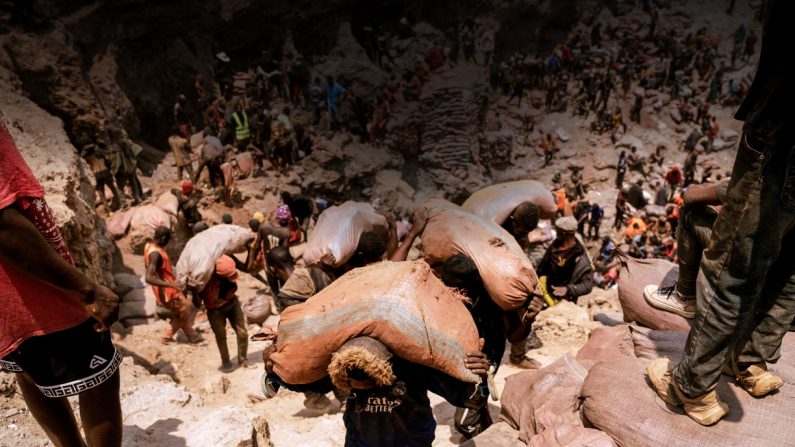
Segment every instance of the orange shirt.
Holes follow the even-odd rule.
[[[625,235],[631,239],[633,239],[637,236],[645,233],[646,229],[646,225],[640,217],[634,217],[629,220],[627,229]],[[636,222],[639,228],[634,228],[633,226]]]
[[[145,268],[148,269],[149,265],[149,257],[151,253],[156,252],[160,254],[162,260],[161,264],[157,269],[157,276],[164,281],[176,283],[176,279],[173,273],[172,265],[169,257],[165,250],[157,245],[153,242],[148,242],[145,247],[144,252],[144,258]],[[159,304],[163,304],[177,298],[183,293],[176,289],[168,287],[164,287],[152,285],[152,289]]]
[[[218,273],[214,273],[203,290],[199,294],[207,309],[217,309],[222,307],[230,302],[235,298],[235,294],[237,290],[237,286],[235,282],[221,277]]]
[[[557,192],[557,207],[559,211],[563,211],[565,207],[566,203],[566,197],[565,190],[564,188],[560,188]]]

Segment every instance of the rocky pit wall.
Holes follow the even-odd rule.
[[[46,190],[46,198],[58,225],[79,269],[95,279],[113,288],[113,280],[111,273],[113,246],[106,233],[104,220],[96,214],[94,206],[94,194],[93,178],[87,165],[79,156],[69,139],[60,120],[39,107],[24,95],[19,78],[0,64],[0,118],[8,129],[29,166]]]

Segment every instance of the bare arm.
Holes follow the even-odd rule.
[[[408,234],[405,237],[402,243],[389,258],[392,261],[396,262],[405,261],[413,244],[416,239],[424,230],[427,223],[428,211],[426,208],[421,208],[414,213],[414,222],[412,227]]]
[[[258,230],[257,235],[249,248],[245,264],[245,271],[250,272],[253,270],[256,260],[258,251],[261,246],[261,236]]]
[[[398,240],[396,224],[394,216],[390,214],[382,213],[382,215],[386,218],[388,226],[387,235],[387,244],[386,257],[391,260],[398,248]]]
[[[6,208],[0,211],[0,256],[3,260],[47,283],[59,288],[69,291],[78,297],[84,303],[89,303],[89,296],[94,287],[92,281],[60,256],[49,244],[30,221],[14,208]],[[13,253],[15,256],[7,256]]]
[[[149,256],[149,265],[147,269],[145,279],[147,283],[152,285],[177,289],[178,288],[176,284],[165,281],[158,277],[157,272],[157,268],[161,265],[162,261],[160,254],[156,252],[152,252]]]
[[[510,343],[517,343],[526,339],[530,333],[532,328],[532,323],[537,315],[543,307],[543,301],[538,297],[534,297],[529,301],[528,305],[513,311],[503,313],[503,320],[506,337]]]
[[[104,331],[117,319],[118,297],[110,289],[93,281],[61,257],[49,244],[34,225],[16,209],[8,207],[0,211],[0,259],[53,286],[71,293],[86,307],[88,312],[99,322],[95,329]],[[7,256],[13,252],[14,256]]]
[[[285,227],[278,227],[270,224],[266,224],[261,228],[260,233],[263,238],[267,240],[267,235],[272,235],[282,240],[289,239],[290,235],[290,230]]]
[[[685,192],[683,196],[684,205],[687,206],[710,205],[720,205],[721,203],[717,194],[717,183],[710,183],[708,184],[703,184],[690,186]]]

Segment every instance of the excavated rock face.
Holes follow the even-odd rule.
[[[91,277],[113,287],[113,279],[110,274],[112,259],[113,246],[106,234],[104,221],[95,213],[93,179],[87,165],[78,155],[67,136],[61,121],[40,108],[24,95],[21,82],[15,75],[0,66],[0,83],[4,86],[0,91],[0,118],[9,130],[24,158],[46,191],[46,198],[58,225],[79,269]]]
[[[427,22],[438,30],[445,30],[465,19],[487,14],[503,21],[497,38],[498,52],[545,50],[561,40],[582,14],[595,11],[597,0],[584,0],[507,2],[503,0],[485,0],[474,2],[426,2],[415,0],[332,0],[321,2],[306,0],[259,2],[252,0],[202,0],[192,1],[118,0],[111,2],[84,0],[33,0],[18,3],[19,17],[12,23],[4,23],[0,16],[0,34],[3,28],[14,29],[1,43],[14,63],[9,68],[21,75],[28,93],[36,103],[63,120],[73,143],[78,144],[104,119],[122,122],[130,135],[161,147],[171,128],[170,106],[180,92],[188,97],[188,111],[199,121],[199,111],[191,109],[190,104],[195,102],[194,77],[200,73],[211,78],[216,61],[214,54],[223,50],[230,56],[232,68],[241,69],[262,60],[263,51],[279,55],[287,42],[320,68],[334,70],[338,56],[365,61],[361,46],[339,45],[341,37],[355,43],[364,26],[391,28],[402,15]],[[340,33],[340,24],[353,21],[347,32]],[[342,55],[329,54],[335,48],[346,49]]]

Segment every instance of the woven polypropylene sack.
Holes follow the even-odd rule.
[[[671,286],[676,282],[678,275],[678,265],[663,259],[639,259],[621,256],[621,264],[618,283],[619,299],[626,322],[637,322],[641,325],[652,329],[689,331],[690,327],[689,321],[679,315],[652,307],[645,299],[643,295],[644,287],[651,284],[664,286]]]
[[[486,289],[493,300],[504,310],[512,310],[522,305],[535,289],[538,279],[530,261],[512,236],[492,221],[449,206],[426,205],[430,210],[428,222],[422,235],[423,257],[434,266],[439,265],[449,257],[458,254],[465,254],[473,260],[477,267]]]
[[[576,360],[586,369],[590,369],[592,366],[601,361],[608,361],[620,359],[633,356],[634,352],[632,340],[627,324],[622,324],[613,327],[603,326],[597,328],[590,332],[588,340],[584,346],[579,349],[576,356]]]
[[[542,431],[537,425],[537,417],[543,410],[558,417],[561,424],[579,424],[582,428],[582,423],[579,415],[578,400],[580,388],[588,372],[574,358],[571,354],[567,354],[541,370],[521,372],[507,378],[501,401],[502,406],[500,418],[520,431],[519,438],[526,442]]]
[[[563,421],[560,416],[555,415],[548,410],[544,410],[537,415],[536,424],[540,432],[532,437],[527,441],[527,447],[615,447],[615,444],[610,436],[603,432],[595,429],[583,427],[582,423],[570,422]]]
[[[270,300],[263,294],[257,293],[241,305],[246,320],[249,324],[253,323],[262,325],[272,313],[271,304]]]
[[[221,224],[214,226],[195,235],[188,241],[183,250],[176,265],[176,275],[179,282],[184,285],[201,290],[209,280],[215,268],[215,263],[221,255],[226,254],[240,253],[246,249],[246,244],[255,237],[250,230],[236,225]]]
[[[408,262],[382,262],[349,272],[306,301],[288,308],[282,313],[278,328],[277,351],[271,356],[275,371],[286,383],[297,384],[311,383],[325,376],[333,353],[349,340],[361,336],[368,336],[379,340],[396,356],[411,362],[437,369],[457,379],[477,383],[481,379],[464,367],[465,353],[479,350],[477,329],[464,303],[465,298],[443,284],[424,261]]]
[[[666,405],[646,382],[645,369],[650,360],[628,358],[611,362],[600,362],[592,368],[582,387],[585,418],[597,428],[609,434],[621,446],[645,447],[660,446],[759,446],[790,445],[795,437],[795,426],[792,422],[795,411],[795,388],[785,385],[776,393],[762,399],[756,399],[736,384],[733,378],[722,375],[717,388],[719,398],[730,406],[730,413],[715,427],[704,427],[694,422],[684,414],[682,409]],[[791,384],[795,379],[792,368],[795,356],[782,357],[779,365],[775,365],[770,368],[780,374],[786,384]],[[794,340],[785,340],[785,345]]]
[[[373,207],[368,204],[348,201],[338,206],[334,206],[323,211],[319,217],[310,238],[307,243],[303,257],[306,265],[333,268],[341,266],[351,258],[355,252],[362,234],[371,230],[378,229],[386,233],[388,226],[385,217],[377,213]]]
[[[179,202],[176,196],[170,192],[165,192],[159,196],[155,204],[160,208],[173,216],[177,216]]]
[[[474,214],[491,220],[501,225],[519,204],[526,201],[534,204],[539,207],[541,216],[549,218],[557,211],[557,207],[554,196],[540,182],[533,180],[521,180],[489,186],[474,193],[462,204],[462,209]]]
[[[144,205],[134,209],[129,226],[132,231],[136,231],[148,234],[153,233],[156,228],[160,226],[171,228],[173,222],[172,217],[168,212],[156,205]]]

